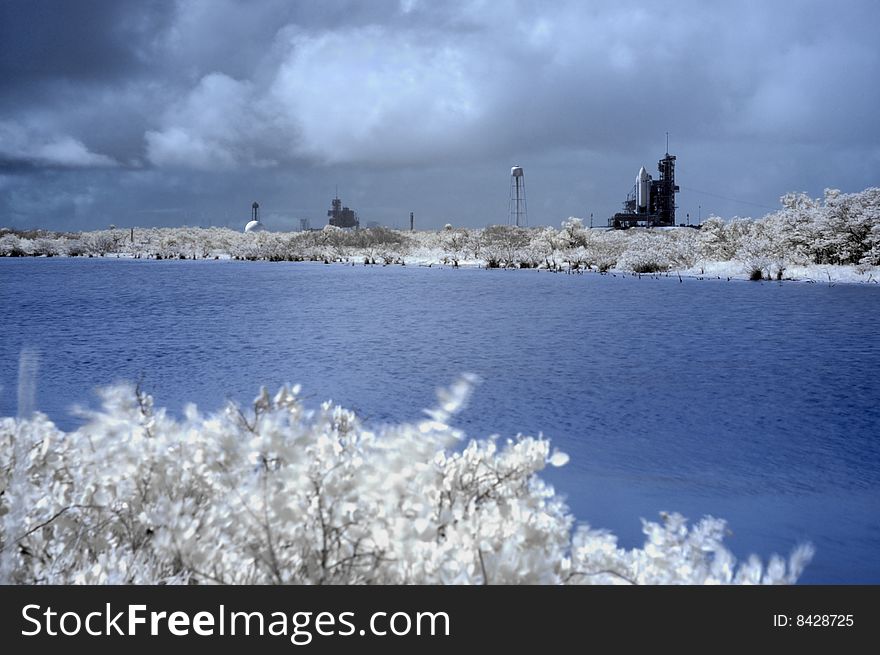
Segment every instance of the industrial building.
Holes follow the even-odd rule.
[[[671,155],[667,151],[663,159],[658,162],[659,178],[655,181],[643,166],[636,177],[633,189],[628,195],[622,212],[618,212],[608,220],[608,226],[617,229],[627,229],[633,227],[668,227],[675,226],[675,195],[679,190],[679,186],[675,184],[675,156]]]
[[[330,217],[329,224],[340,228],[357,229],[359,226],[359,220],[355,211],[343,205],[337,194],[331,203],[331,207],[326,214]]]

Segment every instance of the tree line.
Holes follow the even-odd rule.
[[[409,232],[380,227],[349,232],[332,226],[312,231],[243,233],[224,228],[139,228],[70,233],[0,230],[0,256],[91,256],[126,255],[138,258],[172,259],[205,259],[227,257],[244,260],[340,262],[374,264],[405,264],[409,262],[484,266],[488,268],[538,268],[554,270],[618,270],[642,273],[691,270],[716,262],[733,262],[755,279],[782,279],[788,267],[814,265],[853,265],[864,271],[880,264],[880,187],[848,195],[829,188],[819,200],[797,192],[781,197],[781,209],[757,219],[709,217],[698,229],[679,228],[612,230],[585,228],[581,219],[572,216],[558,227],[522,228],[497,224],[483,229],[455,228],[448,224],[442,230]]]

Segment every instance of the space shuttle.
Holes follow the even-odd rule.
[[[647,213],[650,206],[651,183],[652,179],[643,165],[637,174],[636,179],[637,213]]]

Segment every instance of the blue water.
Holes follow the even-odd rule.
[[[499,271],[216,261],[143,261],[80,259],[0,259],[0,415],[15,415],[18,352],[27,345],[42,353],[36,404],[64,429],[77,426],[71,405],[95,405],[94,387],[118,380],[140,380],[159,405],[177,411],[190,400],[207,410],[220,407],[227,398],[249,403],[260,387],[300,381],[311,404],[330,397],[375,422],[413,419],[434,400],[434,389],[468,370],[484,380],[457,423],[473,436],[541,432],[572,457],[568,466],[546,473],[580,520],[613,530],[627,547],[642,543],[639,518],[656,519],[660,510],[680,511],[694,520],[707,513],[726,518],[733,533],[728,542],[737,555],[787,553],[800,540],[814,542],[818,554],[801,581],[809,583],[880,583],[880,332],[880,289],[864,286],[683,280]]]

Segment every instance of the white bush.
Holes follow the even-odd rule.
[[[714,263],[733,262],[724,270],[781,279],[791,268],[821,265],[858,266],[857,273],[872,281],[880,264],[880,188],[871,188],[848,195],[829,188],[822,199],[813,199],[802,193],[790,193],[781,198],[782,208],[759,219],[707,217],[699,231],[685,228],[613,230],[584,228],[582,218],[570,217],[558,227],[517,228],[498,224],[482,229],[453,228],[448,224],[443,230],[408,232],[381,227],[352,231],[330,226],[315,231],[248,234],[224,228],[175,227],[171,228],[135,228],[132,242],[131,233],[123,229],[67,234],[32,231],[0,235],[0,257],[48,254],[86,255],[127,254],[142,258],[210,258],[224,256],[248,260],[349,262],[387,264],[419,263],[424,264],[479,265],[491,268],[599,269],[644,272],[716,268]]]
[[[787,564],[775,556],[766,568],[754,557],[738,567],[732,554],[723,546],[724,522],[708,517],[689,529],[681,515],[665,515],[660,523],[645,523],[646,543],[642,549],[621,550],[612,535],[575,524],[563,502],[537,474],[548,464],[563,465],[568,458],[540,438],[522,437],[502,442],[493,439],[468,441],[449,421],[469,395],[472,380],[466,377],[439,394],[439,403],[423,420],[372,430],[351,412],[327,402],[313,412],[304,407],[296,389],[283,388],[272,398],[264,389],[247,414],[232,406],[206,417],[189,405],[181,421],[153,408],[150,398],[128,386],[104,390],[102,410],[90,413],[86,424],[74,432],[62,433],[43,415],[0,421],[0,583],[544,583],[793,583],[812,554],[810,547],[797,548]]]
[[[23,252],[20,238],[13,234],[5,234],[0,237],[0,256],[20,256]]]

